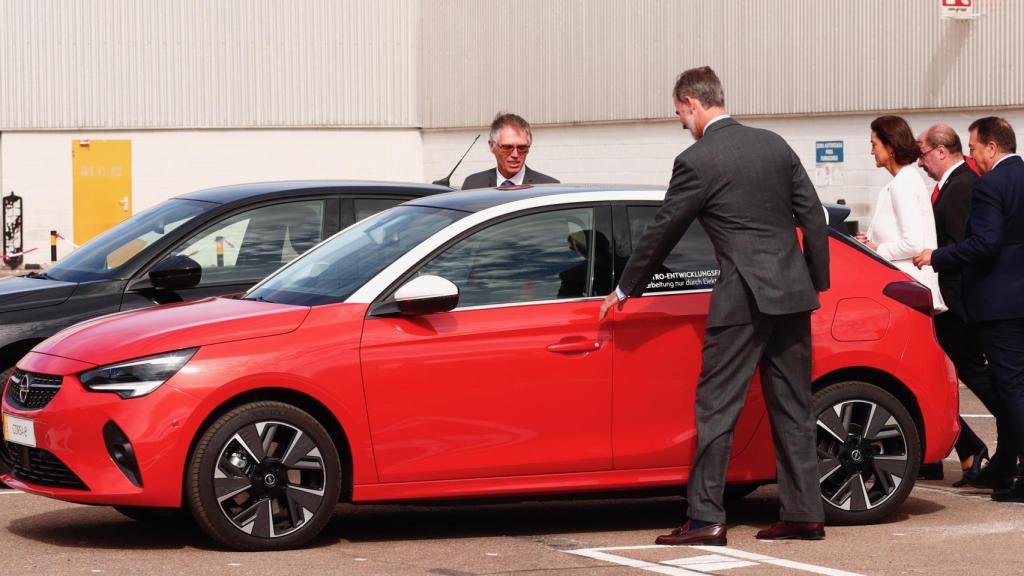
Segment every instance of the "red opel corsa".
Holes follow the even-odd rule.
[[[299,547],[323,529],[339,501],[374,502],[627,490],[685,485],[695,445],[693,406],[706,313],[719,266],[701,226],[693,226],[651,282],[646,293],[599,323],[597,310],[664,195],[663,190],[553,187],[461,192],[418,199],[355,224],[276,272],[239,299],[218,298],[106,316],[76,325],[42,342],[20,362],[3,395],[3,481],[24,491],[74,502],[112,505],[135,519],[157,518],[162,509],[186,509],[209,535],[230,548],[260,550]],[[872,523],[893,512],[907,498],[921,463],[939,461],[948,453],[958,432],[956,374],[934,339],[929,291],[867,251],[842,231],[831,232],[832,285],[813,317],[813,364],[820,486],[831,523]],[[755,378],[735,434],[729,492],[739,496],[777,477],[765,402]]]

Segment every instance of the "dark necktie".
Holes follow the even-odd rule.
[[[502,188],[503,187],[510,186],[514,186],[515,184],[512,180],[508,179],[501,183]]]
[[[936,184],[933,191],[931,198],[931,202],[933,206],[935,204],[937,200],[939,195],[940,189],[938,184]]]

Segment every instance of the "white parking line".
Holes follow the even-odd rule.
[[[964,418],[994,418],[994,416],[990,414],[961,414],[960,416]]]
[[[0,496],[4,495],[21,494],[25,494],[25,492],[22,492],[18,490],[10,489],[0,489]]]
[[[671,576],[705,576],[716,570],[755,566],[762,564],[777,566],[825,576],[863,576],[856,573],[763,555],[726,547],[712,546],[689,546],[679,550],[697,550],[710,553],[702,556],[689,556],[656,562],[646,561],[611,553],[615,552],[654,549],[671,549],[676,547],[656,545],[608,547],[568,550],[566,552],[576,555],[659,574]]]

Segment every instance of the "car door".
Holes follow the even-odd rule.
[[[171,302],[185,301],[243,292],[263,278],[320,242],[328,231],[326,227],[330,221],[336,222],[337,201],[317,199],[282,201],[232,212],[189,235],[171,249],[167,256],[184,255],[197,262],[203,268],[200,282],[192,288],[171,291],[154,287],[143,274],[131,284],[122,304],[122,310]]]
[[[614,331],[615,347],[614,359],[613,432],[615,467],[621,469],[690,466],[694,453],[696,436],[694,403],[711,290],[720,270],[711,243],[700,224],[695,221],[649,283],[642,297],[628,299],[623,308],[615,313]],[[657,205],[618,205],[615,209],[617,259],[620,267],[658,210]],[[765,410],[759,383],[755,378],[734,435],[733,456],[745,449]]]
[[[394,482],[580,472],[611,469],[611,353],[608,330],[596,320],[600,304],[611,283],[611,253],[606,231],[610,216],[607,206],[552,209],[513,217],[471,231],[405,276],[436,275],[454,282],[461,292],[458,307],[449,312],[410,317],[370,315],[365,322],[361,348],[364,384],[378,474],[384,482]]]

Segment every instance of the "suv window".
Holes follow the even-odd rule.
[[[322,239],[324,206],[323,199],[265,206],[239,213],[208,226],[176,249],[173,253],[190,257],[202,266],[201,286],[224,283],[259,280],[316,245]]]
[[[576,298],[592,295],[595,260],[609,261],[608,243],[602,234],[594,231],[594,213],[592,208],[578,208],[531,214],[500,222],[464,238],[426,264],[418,273],[422,275],[438,275],[455,283],[460,289],[459,307],[505,304]]]
[[[392,208],[406,201],[402,199],[381,199],[355,198],[354,203],[355,220],[359,221],[379,212]]]
[[[694,222],[670,253],[660,269],[652,278],[644,291],[648,293],[703,290],[712,288],[720,272],[718,263],[715,258],[713,247],[700,222]],[[652,222],[658,209],[656,206],[628,206],[627,211],[632,245],[636,245],[642,236],[648,224]]]

